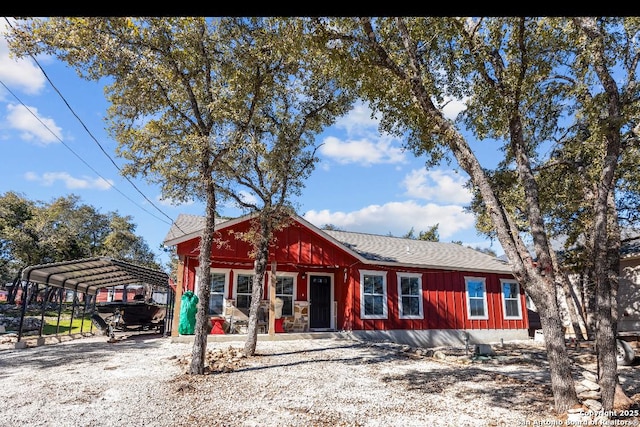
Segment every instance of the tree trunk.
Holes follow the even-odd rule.
[[[570,281],[559,264],[556,253],[552,249],[551,254],[550,252],[554,270],[557,272],[557,278],[563,291],[568,313],[569,319],[572,325],[573,331],[577,340],[585,340],[587,337],[586,325],[576,300],[575,295],[572,289]]]
[[[569,281],[565,278],[560,279],[566,303],[569,316],[576,339],[583,341],[588,338],[588,334],[585,321],[581,314],[575,299],[575,295],[572,290]]]
[[[596,342],[597,364],[599,384],[601,388],[601,402],[604,410],[607,411],[613,410],[615,389],[618,384],[617,369],[617,354],[616,339],[614,329],[614,324],[611,317],[611,298],[610,287],[607,280],[606,283],[599,283],[596,298],[598,310],[598,326],[596,332]]]
[[[214,184],[209,172],[206,182],[206,211],[205,226],[202,232],[199,245],[198,288],[197,292],[198,302],[196,317],[195,333],[192,351],[192,358],[190,366],[189,373],[200,375],[204,374],[208,329],[209,323],[207,313],[210,294],[210,286],[211,276],[210,269],[212,244],[215,231],[216,199],[216,192]]]
[[[270,230],[267,221],[260,220],[259,241],[257,248],[254,280],[250,308],[247,336],[243,351],[246,356],[254,356],[257,343],[257,332],[258,312],[263,293],[264,281],[265,274],[267,270],[268,260],[268,253],[270,237]]]
[[[371,20],[363,17],[360,22],[368,44],[374,53],[376,65],[392,72],[410,89],[416,107],[420,109],[430,128],[424,134],[436,133],[448,146],[460,166],[469,176],[474,187],[480,194],[488,216],[511,266],[514,276],[529,294],[539,310],[548,353],[549,366],[556,411],[565,412],[578,403],[567,353],[557,300],[550,250],[539,202],[537,185],[528,156],[530,151],[524,139],[520,113],[517,109],[519,100],[513,97],[517,90],[503,92],[505,108],[513,108],[508,111],[510,147],[517,166],[517,173],[526,197],[526,214],[531,235],[534,240],[535,256],[531,254],[520,236],[521,232],[513,216],[499,199],[487,174],[467,141],[455,127],[453,123],[445,118],[442,109],[434,104],[430,84],[425,84],[423,58],[418,55],[417,41],[412,39],[403,19],[397,18],[398,33],[402,39],[409,66],[396,62],[397,55],[388,53],[385,45],[381,44]],[[473,52],[485,52],[485,47],[469,28],[468,41]],[[487,85],[495,85],[495,81],[488,79]]]
[[[620,233],[614,195],[616,171],[621,153],[621,127],[625,102],[619,91],[617,83],[610,68],[610,59],[607,53],[608,41],[595,17],[575,17],[574,22],[587,40],[593,68],[603,88],[606,101],[606,114],[601,117],[598,126],[601,131],[605,150],[597,184],[597,191],[594,206],[594,225],[593,229],[594,247],[593,263],[596,288],[596,341],[599,383],[601,387],[601,403],[605,411],[613,410],[616,391],[618,387],[616,338],[617,328],[616,298],[619,263]]]
[[[629,397],[627,395],[624,391],[619,383],[616,385],[614,397],[614,403],[613,408],[615,411],[619,411],[628,409],[637,403]]]
[[[12,305],[16,303],[16,299],[18,291],[20,287],[21,280],[20,275],[14,279],[13,284],[8,293],[7,303]]]
[[[570,362],[565,344],[564,329],[561,320],[554,280],[554,273],[549,244],[545,244],[544,228],[539,224],[532,228],[532,234],[536,240],[536,253],[538,257],[544,256],[545,260],[538,259],[535,264],[530,253],[518,233],[518,229],[510,215],[502,207],[484,171],[464,138],[459,137],[451,140],[450,146],[458,162],[469,175],[474,186],[479,189],[495,229],[500,243],[511,264],[514,276],[529,294],[538,309],[548,354],[549,367],[556,411],[561,414],[578,404],[578,400],[570,367]],[[442,127],[449,127],[452,133],[456,132],[447,122],[441,122]]]
[[[545,282],[545,278],[532,278],[528,281],[529,293],[540,314],[540,318],[549,365],[550,376],[556,411],[562,414],[579,403],[571,370],[571,362],[566,348],[565,335],[565,329],[560,315],[560,311],[557,301],[557,295],[551,284]]]

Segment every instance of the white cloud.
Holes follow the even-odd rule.
[[[371,111],[368,107],[361,103],[357,103],[349,113],[344,116],[337,119],[334,126],[339,129],[344,129],[348,135],[362,135],[363,133],[376,132],[377,134],[378,120],[372,117]]]
[[[430,201],[437,201],[442,203],[467,204],[472,200],[472,195],[470,191],[464,187],[466,179],[453,171],[436,170],[416,169],[407,174],[401,184],[406,188],[406,195],[413,198],[418,198]]]
[[[26,107],[22,105],[8,104],[6,120],[9,127],[20,131],[20,138],[27,141],[32,141],[38,144],[46,145],[51,143],[58,142],[62,137],[62,133],[61,128],[56,125],[53,119],[41,117],[39,117],[37,108],[33,107]]]
[[[461,205],[439,205],[431,203],[420,205],[413,201],[391,202],[382,205],[371,205],[352,212],[331,212],[327,210],[316,211],[311,210],[304,214],[304,218],[319,228],[327,224],[332,224],[343,230],[357,232],[362,232],[383,235],[391,234],[395,236],[402,236],[413,228],[416,235],[421,231],[426,231],[438,223],[438,232],[441,240],[445,241],[458,232],[473,229],[475,223],[473,215],[464,211]]]
[[[342,164],[357,163],[368,166],[373,164],[390,163],[403,163],[407,160],[401,147],[392,145],[389,138],[379,138],[376,142],[369,139],[348,140],[344,141],[332,136],[324,138],[323,145],[319,148],[322,155],[335,161]]]
[[[406,157],[400,144],[394,143],[398,140],[388,135],[381,135],[378,130],[378,120],[371,117],[371,110],[361,103],[355,105],[353,109],[346,115],[338,119],[332,129],[342,131],[338,137],[334,134],[326,137],[322,142],[320,153],[326,158],[342,164],[358,163],[364,166],[386,163],[406,163]],[[328,170],[329,166],[325,164],[322,169]]]
[[[10,88],[16,88],[24,93],[31,94],[38,94],[45,86],[46,81],[40,69],[29,59],[16,59],[10,57],[9,50],[5,37],[7,27],[6,20],[0,21],[0,79]],[[6,96],[6,93],[0,88],[0,99]]]
[[[86,177],[78,178],[72,177],[68,172],[49,172],[39,175],[34,172],[27,172],[24,177],[29,181],[35,181],[45,186],[51,186],[60,180],[64,184],[66,188],[74,190],[79,189],[88,189],[107,190],[111,188],[113,184],[113,180],[106,180],[102,178],[92,178]]]
[[[449,98],[445,102],[445,104],[442,108],[443,113],[445,117],[453,121],[457,118],[458,114],[466,109],[466,105],[465,100],[457,100]]]
[[[242,189],[239,193],[240,197],[241,200],[247,203],[256,204],[258,203],[258,198],[253,194],[247,191],[243,190]]]

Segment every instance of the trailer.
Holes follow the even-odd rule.
[[[115,332],[119,331],[136,330],[140,331],[147,330],[156,330],[159,334],[165,330],[165,320],[167,309],[167,305],[150,302],[139,301],[127,302],[109,302],[96,305],[96,311],[91,317],[94,326],[104,335],[109,336],[110,341],[115,339]]]

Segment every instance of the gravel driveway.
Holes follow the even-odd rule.
[[[444,349],[439,353],[416,353],[414,349],[386,343],[372,343],[332,338],[258,342],[255,356],[247,359],[238,354],[244,342],[209,342],[208,347],[208,374],[199,376],[186,375],[192,345],[157,336],[132,335],[110,344],[104,337],[90,337],[32,348],[0,350],[1,426],[460,426],[517,426],[560,420],[553,413],[553,401],[546,377],[546,362],[542,347],[528,344],[498,346],[496,357],[472,361],[463,349]],[[638,367],[630,366],[623,384],[629,395],[637,394],[640,383],[635,377]]]

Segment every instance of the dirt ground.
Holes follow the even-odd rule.
[[[567,418],[555,414],[544,347],[534,340],[492,345],[493,355],[473,355],[473,348],[454,348],[418,349],[390,343],[375,343],[341,339],[302,339],[287,341],[258,341],[255,356],[246,358],[241,353],[244,341],[208,343],[205,375],[188,375],[193,343],[177,342],[154,334],[121,334],[114,344],[102,336],[78,339],[67,339],[41,346],[18,349],[6,344],[0,352],[0,387],[7,410],[0,411],[0,425],[23,426],[223,426],[227,427],[282,426],[356,426],[360,427],[405,426],[470,427],[532,425],[570,425]],[[591,348],[570,348],[576,383],[595,372],[595,357]],[[638,403],[640,395],[640,369],[637,359],[635,365],[618,368],[624,391]],[[640,425],[640,417],[624,415],[608,425]],[[587,424],[574,424],[587,419],[572,418],[574,425],[606,425],[602,420]]]

